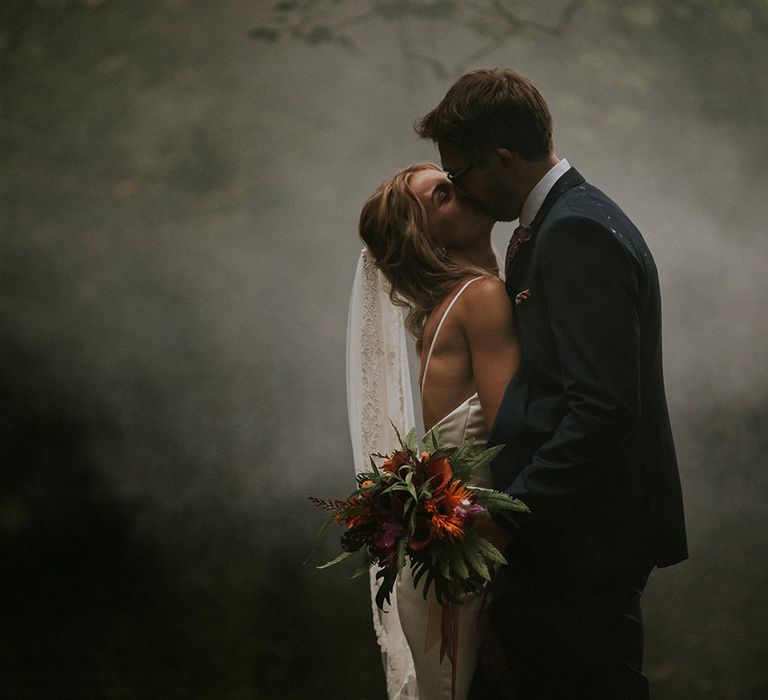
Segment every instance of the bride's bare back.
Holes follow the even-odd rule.
[[[471,277],[461,281],[433,311],[426,322],[421,360],[422,408],[425,428],[433,426],[476,392],[490,431],[507,385],[520,365],[519,344],[514,330],[513,307],[500,279],[488,276],[476,280],[463,289]],[[429,359],[426,378],[424,370],[435,333],[446,310],[460,292],[459,296],[444,319]]]

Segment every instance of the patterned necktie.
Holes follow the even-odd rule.
[[[518,226],[514,231],[506,252],[505,263],[505,275],[508,280],[509,277],[511,264],[513,259],[519,250],[521,246],[531,238],[531,229],[524,226]]]

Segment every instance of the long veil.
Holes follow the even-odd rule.
[[[388,293],[388,283],[377,268],[370,252],[364,247],[358,261],[349,310],[347,336],[347,398],[350,433],[356,472],[368,467],[369,454],[390,452],[398,444],[390,420],[402,431],[406,432],[415,425],[413,401],[408,363],[405,331],[400,310],[391,303]],[[390,609],[386,612],[380,611],[374,601],[378,584],[373,567],[370,572],[371,596],[374,628],[381,651],[389,700],[419,700],[413,660],[401,627],[397,607],[396,588],[392,593]]]

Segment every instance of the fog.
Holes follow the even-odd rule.
[[[437,159],[434,147],[417,139],[411,124],[435,105],[458,75],[473,68],[508,64],[534,80],[555,116],[555,150],[619,203],[642,231],[657,261],[662,285],[666,382],[684,489],[691,559],[653,574],[645,596],[646,666],[654,698],[764,698],[768,690],[766,463],[768,403],[768,336],[765,221],[768,217],[768,11],[762,2],[583,1],[455,3],[448,0],[261,2],[250,0],[7,0],[0,8],[0,454],[0,539],[4,556],[1,696],[9,697],[383,698],[385,691],[364,581],[348,579],[353,568],[316,571],[312,565],[336,550],[335,533],[316,539],[322,516],[306,498],[345,496],[354,474],[346,420],[344,354],[347,303],[360,246],[355,225],[364,199],[388,174],[412,161]],[[493,237],[502,251],[512,227],[497,224]]]

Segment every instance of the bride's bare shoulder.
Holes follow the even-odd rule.
[[[467,304],[471,306],[476,306],[490,303],[494,304],[499,303],[504,304],[509,303],[509,298],[507,294],[504,281],[495,276],[487,275],[479,278],[466,288],[465,295]]]
[[[462,307],[462,323],[469,335],[492,333],[496,329],[510,329],[513,313],[513,306],[506,291],[504,282],[497,277],[488,275],[479,279],[468,287],[465,292]]]
[[[451,327],[460,332],[465,331],[468,324],[476,325],[481,318],[491,318],[497,314],[499,308],[504,310],[508,301],[503,281],[495,276],[489,274],[481,277],[468,276],[458,281],[451,290],[432,310],[426,322],[424,332],[424,345],[430,347],[436,328],[451,304],[453,309],[449,315],[446,331],[450,333]]]

